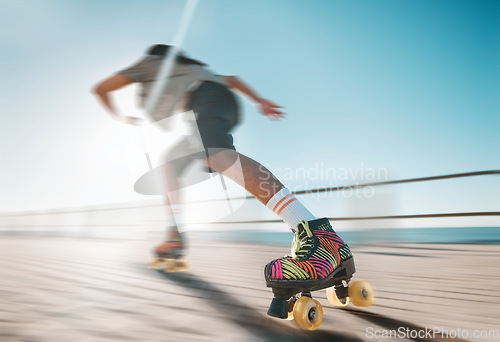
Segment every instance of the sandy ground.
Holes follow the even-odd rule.
[[[376,304],[369,308],[334,308],[328,302],[323,290],[312,294],[323,304],[324,318],[320,328],[313,332],[303,330],[290,321],[284,321],[267,316],[266,312],[272,296],[263,279],[263,266],[270,260],[288,253],[288,248],[250,244],[192,241],[189,256],[191,267],[188,273],[166,274],[146,268],[154,241],[109,240],[18,236],[0,238],[0,340],[5,341],[316,341],[399,341],[406,340],[429,341],[500,341],[500,335],[500,274],[497,269],[500,262],[500,245],[385,245],[353,247],[357,268],[355,279],[370,281],[376,292]],[[430,334],[433,329],[447,330],[450,338],[438,333]],[[392,339],[386,335],[396,331],[406,333]]]

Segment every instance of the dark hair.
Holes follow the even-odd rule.
[[[152,56],[156,56],[165,57],[168,53],[171,48],[171,45],[158,44],[150,47],[146,50],[146,55]],[[177,53],[176,62],[182,64],[194,64],[204,66],[208,65],[207,64],[187,57],[182,54],[182,52],[178,51]]]

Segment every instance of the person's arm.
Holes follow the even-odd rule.
[[[225,82],[228,87],[239,92],[247,97],[254,102],[259,106],[259,111],[264,115],[274,120],[278,119],[283,118],[286,114],[278,110],[278,108],[284,108],[275,104],[271,101],[261,98],[257,93],[246,84],[237,77],[235,76],[221,76],[222,80]]]
[[[118,112],[111,98],[109,93],[124,87],[134,82],[128,77],[121,75],[114,75],[104,80],[98,84],[92,89],[92,93],[96,95],[101,104],[109,111],[113,118],[117,119],[126,123],[133,124],[138,124],[143,120],[139,118],[121,116]]]

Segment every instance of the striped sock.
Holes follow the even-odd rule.
[[[292,231],[295,231],[297,224],[303,220],[309,221],[317,219],[316,217],[306,209],[303,205],[287,188],[283,188],[274,195],[269,201],[266,205],[266,207],[273,211],[283,219],[286,223],[290,225]]]

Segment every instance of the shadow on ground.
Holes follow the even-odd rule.
[[[362,340],[354,336],[337,333],[323,330],[313,331],[309,331],[298,329],[292,322],[288,322],[290,325],[284,323],[278,319],[271,318],[249,306],[234,296],[218,288],[213,284],[188,273],[166,273],[162,271],[157,271],[156,274],[184,288],[189,290],[197,297],[210,303],[212,307],[220,313],[230,322],[248,331],[249,334],[254,336],[261,341],[309,341],[313,342],[318,341],[334,341],[357,342]]]
[[[407,338],[414,341],[425,342],[451,341],[458,342],[467,342],[468,340],[457,338],[441,338],[439,334],[438,337],[434,336],[429,336],[428,329],[411,323],[396,319],[391,318],[386,316],[374,313],[355,308],[341,308],[345,311],[349,313],[357,316],[388,330],[397,330],[401,327],[414,331],[415,337],[413,338]]]

